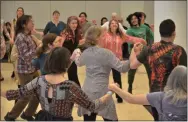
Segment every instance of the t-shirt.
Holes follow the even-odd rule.
[[[147,94],[147,99],[151,106],[156,108],[159,114],[159,120],[162,121],[183,121],[187,120],[187,102],[186,98],[185,100],[179,100],[177,103],[173,104],[171,103],[172,97],[166,97],[164,92],[153,92],[155,93],[151,93]]]
[[[153,33],[150,29],[150,28],[143,24],[138,27],[134,27],[128,28],[127,32],[126,32],[128,35],[136,37],[141,38],[147,41],[147,45],[152,45],[154,41],[154,38]]]
[[[54,33],[58,35],[59,36],[62,31],[66,28],[66,24],[64,22],[60,21],[57,26],[51,21],[49,22],[48,22],[43,32],[45,36],[48,32],[50,33]]]
[[[151,46],[145,46],[141,52],[137,57],[138,61],[141,63],[148,63],[150,67],[151,71],[151,81],[150,92],[154,92],[163,91],[167,81],[167,79],[173,69],[178,65],[182,65],[187,66],[187,55],[184,49],[180,46],[176,45],[171,42],[160,41],[160,42],[155,43]]]

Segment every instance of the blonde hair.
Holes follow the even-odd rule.
[[[171,73],[169,77],[165,88],[164,87],[165,97],[172,97],[172,101],[171,102],[172,104],[176,104],[179,101],[188,99],[187,98],[187,67],[183,66],[182,66],[178,65],[180,66],[175,67]]]
[[[97,39],[101,36],[102,32],[102,28],[99,26],[94,25],[90,27],[89,28],[86,33],[84,38],[85,38],[86,41],[84,42],[89,46],[94,46],[98,44],[99,43]]]

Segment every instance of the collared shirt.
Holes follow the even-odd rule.
[[[20,33],[16,36],[15,41],[15,45],[17,46],[18,52],[18,60],[17,69],[18,73],[22,73],[27,74],[32,73],[36,70],[35,69],[31,62],[35,55],[37,46],[36,45],[32,39],[31,35],[27,35],[23,33]]]

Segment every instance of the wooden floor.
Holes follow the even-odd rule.
[[[153,119],[149,112],[142,106],[141,105],[137,105],[126,103],[126,101],[120,104],[116,102],[115,95],[113,95],[116,105],[117,112],[119,120],[149,120],[153,121]],[[133,94],[139,94],[148,93],[148,80],[145,71],[145,69],[142,65],[138,70],[136,75],[135,78],[133,89]],[[3,63],[2,66],[2,73],[5,79],[2,83],[1,81],[1,89],[3,90],[16,89],[16,83],[12,80],[10,76],[11,76],[12,68],[12,64],[7,63]],[[14,101],[8,101],[5,99],[1,97],[1,119],[4,120],[4,116],[5,116],[7,112],[11,110],[14,104]],[[79,79],[81,83],[82,85],[85,77],[85,67],[82,67],[78,69]],[[124,90],[127,90],[128,85],[127,84],[127,72],[126,74],[122,74],[122,85]],[[75,107],[74,106],[73,113],[74,120],[83,120],[83,118],[77,116],[77,108]],[[97,120],[104,120],[99,116],[98,115]],[[110,75],[110,79],[112,82],[112,75]],[[16,119],[18,120],[22,120],[20,117]],[[40,110],[40,106],[39,105],[38,110]]]

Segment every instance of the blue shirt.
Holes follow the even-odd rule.
[[[62,31],[66,28],[66,24],[64,22],[60,21],[57,25],[57,26],[56,26],[52,21],[48,22],[43,32],[45,36],[48,32],[50,33],[54,33],[58,35],[59,36]]]
[[[36,58],[32,60],[32,64],[35,68],[40,69],[41,75],[46,75],[47,74],[44,70],[44,66],[45,60],[48,54],[49,53],[45,54],[41,54],[39,58]]]

